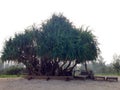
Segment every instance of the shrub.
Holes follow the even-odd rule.
[[[11,67],[3,69],[3,72],[2,70],[1,74],[12,75],[18,75],[22,74],[22,73],[24,69],[25,68],[15,66],[11,66]]]

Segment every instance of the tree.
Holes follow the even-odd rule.
[[[116,55],[113,56],[113,60],[114,60],[112,64],[113,64],[113,68],[117,74],[120,74],[120,56]]]
[[[51,19],[50,19],[46,22],[42,24],[42,30],[43,30],[41,34],[42,34],[39,40],[40,40],[41,47],[39,48],[41,53],[42,58],[44,58],[47,60],[44,60],[49,62],[49,64],[53,64],[50,66],[54,66],[54,64],[58,67],[53,68],[55,69],[49,70],[51,74],[51,72],[56,73],[53,71],[59,70],[60,72],[58,73],[62,74],[66,74],[64,73],[67,72],[71,65],[72,61],[75,61],[76,57],[76,55],[75,57],[76,52],[74,48],[75,48],[75,43],[74,43],[78,36],[78,32],[74,27],[69,21],[69,20],[64,17],[64,16],[60,14],[61,15],[55,16],[57,15],[53,15]],[[77,63],[75,63],[75,65],[72,66],[70,71],[75,67]],[[61,65],[58,64],[61,63]],[[63,68],[64,66],[65,68]],[[65,66],[66,64],[66,67]]]
[[[11,60],[19,63],[23,63],[25,65],[29,72],[29,74],[31,74],[35,71],[33,70],[35,67],[35,65],[32,65],[38,62],[36,54],[37,50],[36,51],[37,46],[35,46],[36,41],[36,37],[38,33],[38,31],[33,29],[36,29],[33,27],[31,28],[29,30],[25,30],[25,32],[20,34],[16,34],[14,38],[10,38],[8,41],[7,40],[5,44],[4,51],[2,53],[2,57],[1,57],[3,61],[11,61]]]
[[[40,28],[33,26],[32,27],[27,29],[24,33],[18,34],[16,34],[14,38],[11,38],[7,41],[6,41],[4,49],[2,55],[2,60],[4,61],[8,60],[9,62],[10,60],[15,61],[19,63],[23,63],[26,67],[28,71],[29,74],[36,75],[71,75],[73,69],[78,63],[85,62],[86,72],[87,70],[87,66],[86,61],[91,61],[97,58],[99,49],[97,45],[98,44],[97,41],[91,31],[88,31],[88,28],[85,30],[82,28],[79,29],[72,25],[72,24],[67,18],[60,14],[58,15],[53,14],[52,17],[45,22],[43,22]]]

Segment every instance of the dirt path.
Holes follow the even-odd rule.
[[[84,81],[80,80],[73,80],[69,81],[59,80],[48,80],[50,81],[42,80],[28,80],[20,78],[16,78],[12,79],[0,79],[0,90],[120,90],[120,78],[118,82],[114,82],[100,81],[94,81],[88,80]]]

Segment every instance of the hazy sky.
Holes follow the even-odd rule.
[[[15,34],[16,33],[24,31],[25,28],[33,24],[34,23],[40,24],[40,23],[49,18],[50,18],[53,13],[57,13],[61,12],[65,16],[75,25],[78,27],[82,26],[80,25],[90,26],[90,27],[93,31],[93,32],[97,37],[98,41],[100,44],[99,46],[101,50],[104,60],[108,62],[108,63],[111,62],[112,58],[114,53],[120,54],[120,9],[120,0],[0,0],[0,53],[2,50],[4,41]]]

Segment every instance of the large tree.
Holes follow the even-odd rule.
[[[50,19],[46,22],[42,24],[42,29],[41,36],[39,40],[40,44],[39,50],[41,53],[40,52],[41,59],[42,57],[45,62],[47,61],[50,65],[51,66],[56,66],[52,68],[51,67],[50,73],[55,73],[55,71],[59,71],[60,72],[56,72],[61,75],[62,74],[66,74],[64,73],[68,71],[68,70],[70,71],[74,68],[77,63],[71,67],[71,62],[76,60],[75,54],[76,54],[75,48],[74,50],[75,46],[75,43],[78,36],[78,32],[74,27],[71,22],[62,15],[57,15],[59,16],[53,15],[51,19]],[[71,70],[69,69],[71,68]]]
[[[26,67],[28,71],[29,74],[36,75],[71,75],[73,69],[78,63],[85,62],[85,66],[87,71],[87,66],[86,61],[91,61],[96,59],[98,55],[99,50],[97,40],[96,40],[94,35],[88,29],[88,28],[85,30],[82,28],[79,29],[72,25],[72,24],[67,18],[60,14],[58,15],[53,14],[52,17],[45,22],[43,22],[40,28],[33,26],[25,31],[24,33],[16,34],[14,38],[10,38],[10,39],[6,41],[2,54],[2,60],[4,61],[8,60],[9,62],[10,60],[15,61],[19,63],[23,63]]]

